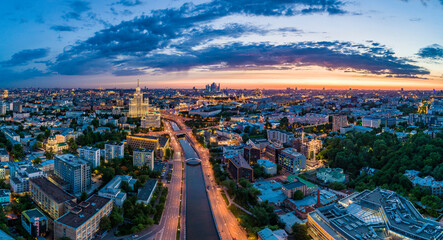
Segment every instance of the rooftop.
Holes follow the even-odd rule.
[[[139,149],[135,149],[132,151],[137,152],[149,152],[150,153],[154,151],[152,149],[140,148]]]
[[[412,204],[403,197],[394,192],[378,188],[372,191],[366,190],[360,193],[354,194],[344,199],[340,200],[338,204],[330,205],[319,209],[309,215],[318,223],[324,221],[328,222],[327,226],[320,225],[327,231],[331,230],[342,235],[347,239],[362,239],[360,238],[384,239],[395,235],[410,239],[443,239],[443,234],[442,225],[438,222],[426,219],[418,212]]]
[[[100,150],[99,148],[88,146],[82,146],[84,147],[80,147],[79,150],[82,149],[91,151],[95,151]]]
[[[81,226],[102,209],[108,203],[113,200],[108,198],[94,195],[84,202],[80,203],[70,211],[57,219],[55,221],[63,224],[69,227],[73,228],[77,228]]]
[[[9,157],[9,155],[6,149],[4,148],[0,148],[0,154],[1,156],[5,156],[8,155]]]
[[[0,239],[5,240],[15,240],[15,239],[4,232],[5,231],[0,230]]]
[[[151,194],[154,190],[155,187],[157,183],[157,180],[152,179],[148,179],[145,183],[143,188],[140,190],[139,191],[137,197],[138,199],[143,201],[147,201],[151,195]]]
[[[64,154],[62,155],[56,156],[56,159],[58,159],[64,162],[73,167],[78,167],[85,164],[87,164],[89,163],[85,160],[79,157],[72,154]]]
[[[295,189],[303,186],[305,186],[307,185],[299,181],[297,181],[295,182],[289,183],[284,185],[283,187],[289,190],[291,189]]]
[[[238,168],[241,168],[252,169],[251,167],[243,157],[239,154],[238,154],[233,157],[228,159]]]
[[[45,218],[46,216],[36,208],[32,209],[30,209],[22,212],[23,215],[29,219],[40,218]]]
[[[75,197],[67,193],[44,177],[37,177],[39,178],[34,178],[29,180],[33,183],[38,187],[47,195],[52,198],[52,199],[58,203],[60,203],[64,202],[68,200],[75,199]]]

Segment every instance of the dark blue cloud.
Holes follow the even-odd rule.
[[[422,58],[437,60],[443,59],[443,46],[437,44],[433,44],[424,48],[421,48],[417,54],[419,56]]]
[[[70,26],[66,25],[55,25],[50,28],[50,29],[55,31],[64,32],[72,32],[77,30],[77,28],[75,27]]]
[[[112,72],[113,75],[118,76],[130,76],[143,75],[147,74],[145,72],[139,69],[129,68],[125,69],[119,69]]]
[[[47,76],[50,74],[34,68],[21,71],[16,71],[9,69],[0,68],[0,82],[2,82],[2,86],[6,86],[6,84],[10,84],[14,81],[24,80],[33,78],[38,77]]]
[[[129,7],[140,5],[142,4],[142,1],[138,0],[120,0],[115,3],[116,4],[117,4]]]
[[[352,71],[367,74],[372,74],[399,77],[414,77],[429,74],[428,70],[413,64],[411,60],[395,57],[392,51],[383,47],[375,47],[345,42],[303,42],[280,45],[274,45],[267,43],[248,44],[234,43],[221,46],[212,45],[195,50],[191,48],[183,49],[178,53],[158,53],[146,55],[132,55],[123,60],[115,58],[110,58],[106,55],[87,54],[82,56],[82,60],[90,58],[94,61],[100,61],[103,65],[98,68],[93,68],[87,59],[82,65],[78,57],[61,60],[53,69],[62,74],[76,74],[83,69],[89,73],[102,73],[110,68],[115,75],[141,75],[139,68],[147,68],[165,72],[186,71],[195,68],[207,67],[212,70],[234,70],[238,69],[245,70],[268,69],[295,69],[302,66],[318,66],[326,69]],[[72,71],[73,64],[77,67],[76,71]]]
[[[47,56],[49,52],[49,49],[45,48],[41,48],[37,49],[31,49],[23,50],[12,55],[11,59],[7,61],[1,62],[0,62],[2,66],[7,67],[11,67],[25,65],[34,60],[42,58]]]
[[[68,20],[72,19],[79,20],[81,19],[82,12],[83,13],[90,10],[90,3],[86,1],[78,0],[74,0],[76,1],[71,1],[69,4],[71,11],[70,11],[64,15],[63,16],[64,19]]]
[[[56,62],[48,66],[54,71],[65,75],[111,73],[118,75],[141,75],[146,68],[161,71],[185,71],[198,67],[207,67],[218,70],[241,69],[289,69],[301,66],[318,66],[326,68],[390,76],[412,76],[429,74],[428,70],[415,65],[412,61],[396,57],[393,51],[378,43],[373,42],[368,45],[355,44],[348,42],[304,42],[281,45],[274,45],[267,43],[243,44],[234,42],[221,46],[210,45],[210,41],[221,37],[236,38],[249,34],[266,34],[270,31],[242,24],[229,24],[219,29],[207,24],[216,19],[233,14],[272,16],[287,16],[317,13],[344,14],[343,2],[334,0],[265,0],[259,1],[239,0],[235,1],[215,0],[211,2],[197,5],[187,3],[177,9],[166,9],[153,11],[151,16],[142,16],[130,21],[126,21],[98,32],[92,37],[68,49],[57,57]],[[193,50],[197,45],[199,50]]]
[[[51,71],[64,75],[112,74],[122,76],[143,75],[145,70],[151,70],[167,72],[178,71],[187,71],[194,68],[206,68],[214,70],[231,70],[240,69],[244,70],[269,69],[295,69],[301,66],[317,66],[332,70],[337,69],[347,71],[396,77],[419,77],[430,73],[425,69],[416,65],[412,60],[396,57],[392,50],[378,43],[358,44],[334,41],[289,43],[282,45],[275,45],[268,43],[256,43],[246,44],[235,42],[235,39],[249,34],[268,35],[272,30],[261,29],[245,24],[230,24],[217,28],[209,24],[213,21],[234,14],[261,16],[288,16],[319,13],[336,14],[347,14],[343,9],[344,2],[336,0],[263,0],[259,1],[241,0],[213,0],[212,2],[195,5],[191,3],[187,3],[178,8],[158,10],[154,11],[148,16],[143,16],[108,27],[98,32],[92,37],[68,47],[51,63],[46,64]],[[229,43],[222,45],[214,45],[210,42],[222,37],[232,39]],[[290,31],[299,31],[291,28]]]
[[[189,51],[188,54],[170,55],[160,54],[139,59],[136,61],[128,63],[134,66],[138,65],[166,71],[185,71],[196,67],[213,66],[219,70],[246,69],[250,68],[259,69],[262,67],[274,67],[278,69],[282,67],[289,68],[294,68],[302,66],[318,66],[333,70],[335,69],[346,70],[381,75],[385,75],[389,74],[399,77],[429,74],[429,71],[420,67],[413,65],[411,61],[395,57],[391,51],[387,50],[383,51],[362,45],[345,42],[302,42],[283,45],[272,45],[267,43],[251,44],[242,44],[236,43],[224,46],[211,46],[201,50],[193,51]]]

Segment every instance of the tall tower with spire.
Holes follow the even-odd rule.
[[[140,85],[139,84],[139,80],[137,80],[137,84],[136,91],[134,94],[134,98],[130,100],[129,109],[129,114],[128,116],[133,118],[140,117],[144,117],[149,111],[149,99],[143,99],[143,93],[141,93]]]

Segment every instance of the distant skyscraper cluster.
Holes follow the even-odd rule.
[[[205,88],[206,91],[209,92],[220,92],[220,84],[216,84],[214,81],[212,84],[207,84]]]

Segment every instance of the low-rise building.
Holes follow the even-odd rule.
[[[0,148],[0,162],[4,162],[9,161],[9,154],[5,148]]]
[[[259,190],[260,194],[258,196],[258,200],[259,202],[263,202],[267,201],[268,203],[273,205],[278,206],[282,205],[285,199],[287,199],[287,198],[282,191],[282,184],[273,180],[263,180],[265,181],[261,181],[253,183],[253,187]]]
[[[141,118],[141,127],[144,128],[160,128],[161,126],[161,115],[159,111],[151,111],[153,110],[149,111]]]
[[[113,200],[108,198],[96,195],[94,195],[85,201],[72,206],[67,213],[60,217],[54,221],[54,239],[65,237],[72,239],[92,240],[99,229],[99,225],[102,218],[110,215],[113,207]]]
[[[117,175],[97,193],[99,194],[97,195],[109,198],[114,200],[114,204],[120,207],[122,206],[127,197],[126,193],[121,191],[121,186],[122,182],[127,182],[129,187],[134,190],[135,181],[136,183],[137,179],[133,179],[131,176],[123,175]]]
[[[28,233],[30,235],[35,238],[39,237],[40,236],[45,236],[47,231],[48,231],[48,218],[36,208],[34,209],[27,210],[22,212],[21,217],[21,222],[23,227]]]
[[[8,189],[0,189],[0,205],[3,206],[8,205],[10,202],[11,191]]]
[[[292,226],[297,223],[298,224],[303,224],[303,221],[298,218],[293,212],[290,212],[283,215],[280,215],[278,216],[282,224],[283,223],[285,225],[284,229],[287,233],[291,234],[292,232]]]
[[[366,190],[360,193],[355,193],[338,201],[338,203],[319,208],[308,214],[307,223],[313,233],[319,239],[324,240],[339,239],[337,240],[372,239],[415,239],[419,240],[438,239],[443,239],[441,227],[441,223],[423,217],[414,206],[414,205],[403,197],[392,191],[378,188],[374,190]]]
[[[142,203],[146,205],[151,201],[153,194],[157,186],[157,180],[153,179],[148,179],[145,183],[143,188],[142,188],[138,190],[137,199],[138,199],[137,201],[138,203]]]
[[[324,182],[326,183],[330,183],[335,182],[344,183],[346,178],[346,176],[341,168],[318,168],[316,172],[317,179],[319,179]]]
[[[286,230],[280,229],[276,230],[272,231],[272,230],[268,228],[265,228],[258,232],[257,231],[258,239],[259,240],[287,240],[288,238],[288,234],[284,231]]]
[[[289,198],[291,198],[293,197],[295,192],[299,190],[300,191],[305,195],[307,194],[307,185],[300,181],[294,181],[296,182],[289,183],[282,186],[282,190],[285,195]]]
[[[17,194],[23,194],[28,192],[29,190],[29,180],[33,178],[46,176],[45,175],[45,173],[39,169],[36,168],[31,166],[31,167],[20,168],[16,173],[14,178],[12,176],[10,182],[12,190]]]
[[[381,127],[382,121],[382,119],[377,117],[363,117],[362,120],[362,126],[364,127],[377,128]]]
[[[258,159],[257,163],[258,165],[263,167],[266,174],[273,175],[277,174],[277,164],[272,162],[272,161],[264,159]]]
[[[341,134],[345,134],[349,132],[359,132],[364,133],[372,131],[373,129],[369,127],[367,127],[356,125],[348,125],[348,126],[340,128],[340,132]]]
[[[127,141],[127,144],[132,147],[132,149],[144,148],[154,150],[158,156],[159,157],[163,157],[165,149],[169,146],[169,139],[164,137],[159,136],[159,137],[155,136],[141,135],[130,135],[126,137]]]
[[[420,172],[415,170],[406,170],[404,175],[411,181],[413,186],[417,186],[422,189],[429,189],[433,195],[435,195],[441,197],[443,196],[443,181],[439,181],[435,180],[435,178],[431,176],[421,177],[419,175]]]
[[[15,240],[15,239],[6,233],[4,231],[0,230],[0,239],[5,240]]]

